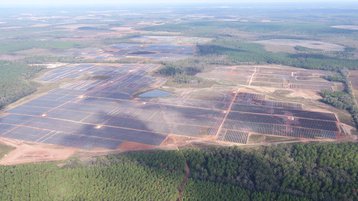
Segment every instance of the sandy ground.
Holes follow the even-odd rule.
[[[52,51],[44,48],[30,48],[32,49],[21,50],[16,52],[17,55],[27,56],[36,55],[48,55],[52,53]]]
[[[351,30],[358,30],[358,25],[338,25],[336,26],[332,26],[332,28],[340,29]]]
[[[115,27],[111,28],[111,30],[123,33],[132,33],[136,30],[133,29],[133,27]]]
[[[14,165],[28,163],[35,163],[47,161],[53,161],[66,160],[76,152],[76,149],[44,144],[37,144],[27,143],[15,140],[6,139],[0,138],[0,142],[5,144],[11,146],[15,147],[15,149],[9,153],[4,156],[0,161],[0,165]]]
[[[25,58],[26,57],[15,54],[1,54],[0,56],[0,60],[13,61]]]
[[[354,71],[350,71],[349,79],[350,79],[352,86],[354,89],[354,93],[357,103],[358,101],[358,70],[352,70]]]
[[[65,63],[55,62],[57,63],[38,64],[30,64],[30,66],[40,66],[50,69],[61,67],[69,64]]]
[[[67,29],[71,31],[77,30],[78,28],[83,27],[99,27],[99,25],[89,24],[69,24],[65,25],[62,25],[56,26],[56,28]]]
[[[201,43],[207,43],[211,41],[212,40],[211,38],[197,37],[176,36],[167,36],[156,35],[152,36],[145,36],[134,38],[131,40],[133,41],[141,43],[159,44],[163,44],[163,43],[167,44],[182,45],[191,45]]]
[[[121,147],[119,147],[121,151],[133,151],[144,150],[148,150],[158,148],[157,146],[151,146],[153,145],[144,144],[135,142],[131,142],[128,141],[124,142],[119,146]]]
[[[30,27],[36,28],[40,28],[47,27],[51,26],[51,24],[35,24]]]

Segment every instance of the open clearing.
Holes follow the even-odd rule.
[[[332,26],[332,28],[341,29],[349,30],[358,31],[358,25],[338,25],[336,26]]]
[[[309,40],[288,39],[272,39],[268,40],[264,40],[258,41],[255,42],[264,45],[266,50],[274,52],[278,52],[288,50],[291,52],[295,50],[295,47],[301,47],[308,48],[313,50],[330,51],[342,51],[344,50],[344,46],[336,44],[326,42]]]
[[[356,71],[350,71],[350,75],[349,77],[353,87],[355,97],[357,102],[358,102],[358,71],[354,70]]]
[[[16,140],[0,138],[0,143],[3,143],[12,147],[14,147],[14,150],[2,157],[0,161],[0,165],[14,165],[26,163],[40,162],[49,161],[53,161],[64,160],[68,158],[74,154],[77,150],[73,148],[68,147],[64,148],[60,146],[55,146],[47,144],[24,143]]]
[[[211,39],[209,38],[194,37],[174,36],[159,36],[151,35],[147,36],[143,35],[145,36],[139,36],[131,38],[131,41],[139,43],[145,43],[160,44],[167,43],[165,44],[184,45],[189,45],[197,43],[206,43],[211,41]]]

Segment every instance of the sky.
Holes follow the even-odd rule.
[[[325,3],[329,2],[333,3],[346,2],[355,2],[358,0],[0,0],[0,5],[56,5],[60,5],[87,4],[85,5],[92,4],[159,4],[163,3],[168,4],[168,3],[172,4],[179,3],[235,3],[262,2],[266,3],[289,2],[307,2],[311,3],[318,2],[325,2]]]

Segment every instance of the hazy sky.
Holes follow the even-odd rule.
[[[167,4],[168,3],[225,3],[258,2],[263,2],[267,3],[274,2],[311,2],[309,3],[318,2],[333,2],[331,3],[338,2],[336,3],[343,2],[355,2],[358,0],[0,0],[0,5],[23,4],[21,5],[47,4],[45,5],[56,4],[56,5],[63,4],[134,4],[132,3],[140,4],[144,4],[163,3]]]

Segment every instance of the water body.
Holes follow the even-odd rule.
[[[167,97],[171,95],[171,93],[169,92],[157,89],[153,89],[155,90],[151,90],[143,93],[138,96],[141,98],[156,98]]]

